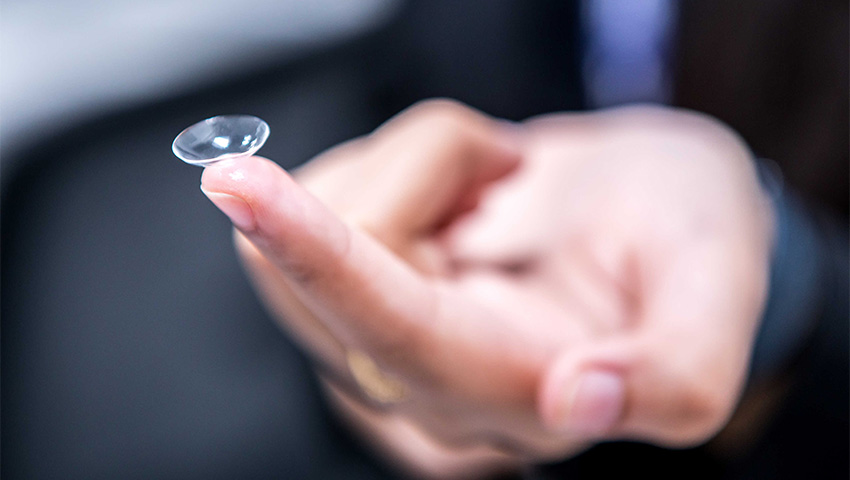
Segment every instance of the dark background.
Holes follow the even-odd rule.
[[[247,72],[231,80],[175,97],[69,125],[61,132],[5,155],[2,185],[2,478],[383,478],[392,475],[338,424],[321,399],[305,357],[267,318],[242,274],[232,249],[229,223],[198,191],[200,170],[180,163],[169,151],[173,135],[197,120],[222,113],[245,112],[265,118],[273,133],[261,153],[288,168],[297,165],[336,143],[365,133],[418,99],[439,96],[455,98],[494,115],[519,120],[539,113],[585,108],[580,70],[582,37],[577,3],[504,1],[452,2],[409,2],[386,23],[353,39]],[[695,2],[680,3],[675,56],[675,103],[714,114],[740,132],[756,152],[781,164],[788,185],[798,190],[833,237],[846,242],[848,195],[848,10],[845,1]],[[783,373],[783,399],[765,434],[732,455],[707,447],[680,452],[627,444],[604,445],[564,465],[546,467],[526,474],[599,478],[626,469],[631,474],[717,478],[848,478],[847,265],[846,246],[833,259],[837,274],[826,313],[804,357],[792,371]]]

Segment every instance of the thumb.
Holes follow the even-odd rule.
[[[710,438],[725,424],[736,397],[730,391],[737,387],[715,380],[705,369],[695,366],[695,356],[684,350],[675,351],[661,341],[644,338],[620,338],[565,353],[555,360],[546,373],[539,398],[539,408],[544,424],[555,430],[596,439],[621,439],[646,441],[677,448],[699,444]]]

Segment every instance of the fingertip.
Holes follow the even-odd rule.
[[[264,171],[269,169],[268,160],[258,157],[247,157],[222,161],[205,168],[201,178],[201,190],[213,204],[229,218],[236,228],[244,232],[253,232],[257,227],[257,213],[258,207],[262,206],[264,197],[268,196],[265,192],[271,187],[268,183],[269,176]]]
[[[273,162],[263,157],[253,156],[226,160],[209,166],[205,168],[201,178],[201,187],[204,192],[222,193],[232,195],[241,198],[250,204],[254,201],[262,199],[264,194],[271,188],[276,186],[280,179],[288,179],[289,177],[283,169]]]
[[[283,169],[270,160],[257,156],[227,160],[207,167],[202,176],[201,190],[265,256],[295,281],[306,281],[318,275],[333,275],[333,265],[345,255],[349,242],[350,233],[345,225],[317,199],[302,187]]]
[[[294,223],[300,225],[310,221],[304,214],[315,210],[306,194],[285,170],[272,161],[262,157],[254,156],[223,161],[205,168],[201,180],[201,190],[216,206],[230,218],[236,227],[256,240],[257,236],[268,237],[279,236],[282,225],[292,229]]]

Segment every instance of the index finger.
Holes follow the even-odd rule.
[[[434,318],[435,292],[418,274],[363,232],[349,227],[299,185],[281,168],[267,159],[252,157],[222,162],[207,168],[202,175],[202,190],[222,211],[230,216],[237,228],[273,263],[283,272],[287,281],[301,302],[320,318],[343,343],[379,352],[411,345],[420,337],[424,326]]]

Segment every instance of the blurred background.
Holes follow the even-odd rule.
[[[741,133],[756,155],[776,162],[788,191],[795,192],[829,246],[830,281],[812,317],[817,326],[789,368],[779,372],[781,391],[761,435],[725,449],[713,444],[681,452],[625,443],[602,445],[573,460],[522,472],[529,478],[598,478],[628,465],[628,472],[709,478],[848,478],[847,238],[848,177],[848,3],[840,0],[700,1],[646,0],[523,1],[281,0],[112,0],[4,0],[0,5],[0,182],[2,193],[2,289],[0,299],[2,387],[2,478],[387,478],[395,475],[341,427],[323,402],[304,356],[263,313],[238,265],[231,243],[229,222],[198,191],[200,170],[181,163],[170,152],[171,141],[185,126],[218,113],[247,113],[265,118],[273,132],[261,153],[290,169],[340,141],[366,133],[414,101],[435,96],[452,97],[494,115],[516,120],[553,111],[590,109],[640,101],[677,105],[713,114]]]

